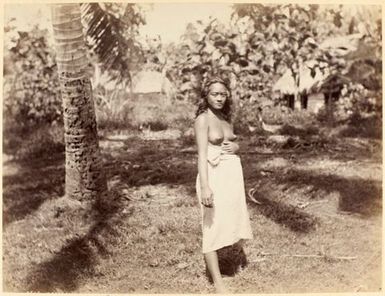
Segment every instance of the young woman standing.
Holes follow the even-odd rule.
[[[231,93],[228,84],[220,78],[212,78],[203,86],[201,101],[198,107],[194,126],[198,151],[198,172],[196,188],[202,211],[202,249],[208,269],[212,278],[217,293],[226,293],[227,289],[223,283],[218,263],[217,250],[234,244],[243,239],[253,239],[246,203],[242,168],[239,156],[236,154],[239,149],[231,122]]]

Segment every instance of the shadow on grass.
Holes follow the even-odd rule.
[[[312,191],[321,190],[326,194],[337,191],[340,195],[339,200],[339,210],[349,212],[361,214],[363,216],[367,217],[378,214],[381,214],[382,204],[382,182],[378,181],[368,180],[356,178],[345,178],[335,175],[327,175],[317,174],[316,172],[296,170],[290,170],[284,175],[279,175],[277,179],[279,183],[283,183],[292,186],[311,186],[313,187]]]
[[[279,224],[286,227],[292,231],[299,233],[307,233],[311,231],[315,230],[318,220],[317,218],[291,205],[284,204],[283,202],[271,200],[273,199],[269,197],[269,191],[273,189],[269,188],[271,189],[260,191],[254,194],[255,198],[263,204],[261,205],[257,205],[253,203],[248,203],[253,207],[258,210],[261,214]]]
[[[195,194],[195,182],[197,170],[193,154],[179,152],[181,148],[179,141],[167,140],[148,141],[135,139],[131,142],[133,152],[120,151],[114,155],[104,153],[104,168],[108,178],[119,176],[122,182],[129,186],[157,185],[155,184],[185,185],[188,191]],[[52,158],[31,159],[16,163],[21,167],[19,172],[13,176],[7,176],[3,178],[3,202],[4,206],[3,215],[3,221],[4,225],[20,219],[36,210],[47,199],[63,196],[64,192],[64,180],[65,176],[64,165],[64,155],[60,154]]]
[[[248,262],[242,244],[238,242],[230,246],[227,246],[217,250],[219,268],[222,275],[233,276],[243,268],[247,266]],[[209,282],[214,283],[208,269],[206,265],[206,277],[208,278]]]
[[[37,209],[46,200],[64,195],[64,180],[65,176],[64,163],[64,156],[61,152],[53,157],[41,159],[32,159],[28,161],[15,161],[15,164],[20,168],[16,175],[8,176],[3,176],[3,225],[5,226],[12,222],[23,218]]]
[[[339,197],[338,210],[346,212],[356,213],[364,217],[381,214],[382,208],[382,183],[378,181],[350,178],[345,178],[335,175],[323,175],[308,171],[289,170],[287,173],[275,175],[274,180],[267,180],[264,184],[253,196],[263,205],[249,204],[263,215],[281,225],[288,227],[290,230],[301,233],[307,233],[315,229],[318,222],[317,218],[301,210],[294,206],[285,204],[282,200],[274,200],[270,195],[276,183],[284,184],[287,188],[293,186],[300,188],[306,186],[311,186],[308,198],[311,199],[317,197],[317,199],[325,198],[330,192],[339,192]]]
[[[97,214],[96,221],[92,228],[85,236],[77,237],[70,241],[50,260],[37,265],[25,280],[25,291],[38,292],[72,292],[77,290],[80,283],[86,278],[98,276],[97,266],[99,258],[109,255],[109,244],[113,241],[113,237],[117,235],[114,231],[124,215],[121,211],[124,207],[120,206],[124,198],[117,194],[114,198],[107,198],[98,202],[91,212]],[[192,156],[184,157],[184,153],[176,154],[172,146],[167,149],[158,146],[153,142],[148,142],[146,147],[135,146],[132,154],[119,151],[116,155],[104,154],[105,171],[108,179],[119,175],[120,181],[131,186],[137,186],[162,183],[171,184],[184,184],[187,188],[194,187],[196,175],[195,165],[190,160]],[[53,163],[45,161],[39,160],[34,163],[30,161],[23,164],[17,175],[7,177],[4,182],[8,189],[6,197],[8,204],[6,215],[9,222],[22,218],[36,209],[47,199],[52,197],[53,190],[60,188],[57,192],[57,196],[62,196],[64,192],[64,166],[57,167],[60,161]],[[31,195],[36,195],[36,199],[31,199]],[[18,208],[19,203],[23,205],[22,209]],[[90,211],[83,214],[89,215]]]
[[[137,141],[132,149],[132,153],[123,152],[113,157],[110,155],[105,155],[107,161],[106,172],[109,178],[118,175],[123,182],[130,186],[154,185],[163,183],[173,185],[185,185],[188,187],[194,187],[197,171],[194,155],[190,153],[184,153],[180,151],[182,145],[178,141],[166,140],[159,140],[155,141]]]
[[[52,260],[43,263],[37,266],[29,275],[26,281],[28,283],[26,290],[32,292],[55,292],[59,291],[66,292],[73,292],[79,287],[79,283],[86,277],[91,277],[97,275],[95,268],[99,258],[110,255],[108,248],[108,240],[110,236],[116,235],[115,227],[124,216],[120,211],[122,208],[122,198],[116,193],[111,193],[103,199],[97,202],[92,211],[97,213],[96,218],[96,223],[84,237],[72,240],[58,252]]]
[[[95,259],[89,244],[89,239],[84,238],[73,241],[58,253],[53,260],[42,264],[28,277],[29,284],[27,288],[27,292],[32,292],[53,293],[58,291],[69,292],[76,290],[78,286],[78,278],[87,274],[92,274],[93,270],[92,268],[96,259]]]
[[[223,248],[217,251],[218,257],[218,261],[221,273],[222,274],[230,276],[234,276],[240,269],[246,267],[248,263],[247,260],[246,255],[243,248],[241,243],[237,243]]]
[[[381,214],[382,208],[382,183],[378,181],[355,178],[346,178],[336,175],[323,175],[316,171],[295,170],[291,169],[286,172],[273,170],[268,178],[260,173],[260,169],[256,164],[269,158],[271,156],[245,154],[243,160],[243,164],[245,180],[249,188],[253,188],[252,183],[256,180],[262,180],[262,186],[255,192],[254,197],[264,204],[256,206],[253,202],[249,205],[254,208],[263,215],[281,225],[288,227],[290,230],[301,233],[306,233],[315,229],[317,222],[317,218],[292,205],[288,205],[283,201],[275,199],[271,196],[271,192],[274,191],[277,184],[281,184],[288,188],[292,186],[298,188],[303,188],[308,185],[311,188],[307,197],[309,199],[313,198],[322,199],[332,192],[339,192],[339,202],[338,209],[341,211],[357,213],[365,217]],[[301,157],[310,158],[315,156],[312,154],[301,154]]]

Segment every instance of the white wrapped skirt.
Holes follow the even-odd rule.
[[[213,201],[214,205],[212,208],[204,207],[201,203],[201,191],[199,175],[197,176],[196,187],[197,194],[201,208],[202,240],[202,252],[207,253],[221,248],[227,246],[232,245],[240,240],[253,238],[248,211],[247,210],[243,174],[240,158],[236,155],[221,154],[221,147],[208,144],[208,180],[209,186],[213,193]]]

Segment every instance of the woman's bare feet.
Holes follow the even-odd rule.
[[[223,282],[219,282],[221,283],[214,283],[215,291],[215,293],[220,294],[226,294],[230,293],[229,291]]]

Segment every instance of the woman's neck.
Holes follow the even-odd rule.
[[[215,109],[210,106],[209,105],[208,110],[212,112],[211,113],[217,117],[222,120],[225,120],[224,114],[223,114],[222,110]]]

